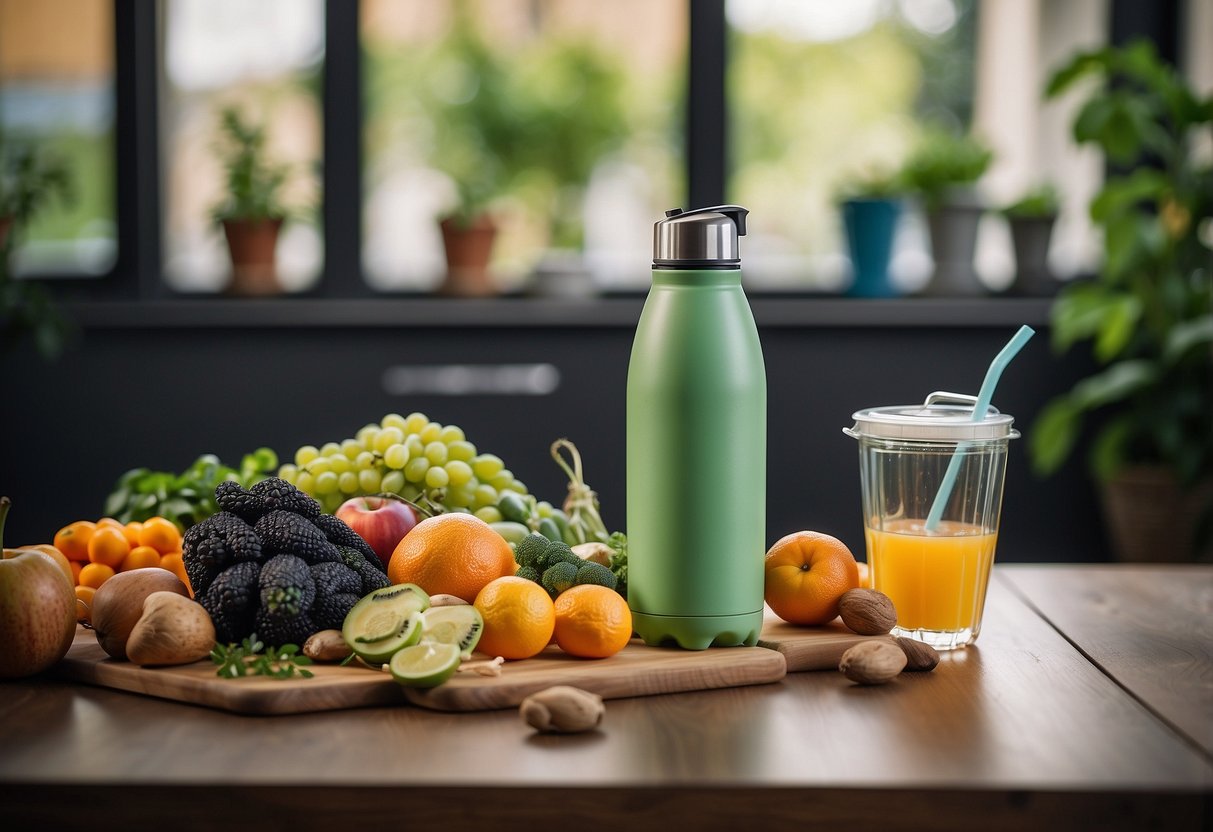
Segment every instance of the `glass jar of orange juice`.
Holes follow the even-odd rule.
[[[943,651],[972,644],[979,635],[987,586],[995,553],[1009,440],[1018,437],[1012,417],[989,407],[981,419],[974,420],[975,397],[936,391],[921,405],[870,408],[853,413],[854,426],[843,431],[859,441],[862,501],[868,562],[874,587],[891,598],[899,619],[893,634],[921,640]],[[930,523],[931,510],[950,466],[955,469],[954,480],[937,522]]]

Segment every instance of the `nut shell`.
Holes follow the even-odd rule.
[[[860,588],[850,590],[842,595],[840,602],[840,613],[844,624],[850,629],[860,635],[882,635],[890,632],[897,622],[897,617],[893,602],[884,594],[873,589]]]
[[[906,655],[907,660],[906,671],[931,671],[937,666],[940,660],[940,655],[931,645],[912,639],[901,637],[893,637],[896,643]]]
[[[906,654],[894,643],[884,640],[864,641],[848,649],[840,660],[839,669],[848,679],[862,685],[876,685],[885,683],[896,677],[907,664]]]

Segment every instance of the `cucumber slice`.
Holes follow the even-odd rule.
[[[461,662],[458,645],[426,642],[401,649],[391,658],[389,669],[396,681],[403,685],[413,687],[434,687],[446,681],[455,673]]]
[[[381,663],[387,661],[397,650],[418,642],[422,631],[421,613],[429,607],[429,596],[417,586],[410,584],[401,584],[374,591],[359,601],[346,616],[342,629],[343,638],[358,656],[368,663]]]
[[[421,641],[431,643],[455,644],[464,658],[468,657],[480,639],[484,626],[482,614],[472,605],[453,605],[432,608],[423,613],[423,633]]]

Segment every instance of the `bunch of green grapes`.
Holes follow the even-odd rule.
[[[415,412],[407,416],[389,414],[379,423],[368,423],[351,438],[317,447],[307,444],[296,451],[293,464],[282,465],[277,475],[319,500],[326,512],[333,513],[348,497],[392,492],[415,502],[424,498],[451,511],[473,512],[495,506],[504,492],[528,495],[527,487],[514,476],[497,455],[479,453],[460,427],[432,422],[425,414]]]

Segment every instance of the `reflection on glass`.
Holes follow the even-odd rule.
[[[680,202],[685,190],[680,136],[685,82],[686,0],[626,0],[605,4],[594,0],[459,2],[447,0],[362,0],[361,21],[365,56],[364,264],[369,282],[378,288],[429,289],[437,285],[447,268],[437,220],[452,214],[466,219],[488,210],[499,229],[493,252],[493,272],[502,288],[518,287],[536,273],[589,272],[599,287],[635,285],[646,278],[651,246],[651,224],[663,209]]]
[[[71,187],[68,200],[50,200],[18,238],[12,261],[14,274],[36,276],[98,276],[110,271],[116,256],[115,162],[114,139],[114,12],[112,3],[101,0],[0,0],[0,129],[6,154],[33,146],[44,161],[63,165]]]
[[[211,216],[215,209],[230,198],[225,189],[225,171],[217,154],[222,110],[233,105],[250,123],[265,127],[268,162],[286,165],[287,177],[279,199],[289,212],[276,246],[277,279],[286,290],[306,289],[318,279],[323,263],[318,166],[322,155],[320,84],[325,43],[323,3],[319,0],[163,0],[164,62],[161,115],[165,277],[174,289],[190,291],[219,291],[228,285],[231,273],[230,255],[221,229]]]
[[[972,0],[849,0],[729,0],[726,9],[731,32],[728,84],[732,168],[727,198],[753,210],[746,250],[746,273],[754,282],[769,286],[838,290],[851,279],[836,196],[851,180],[895,173],[928,122],[964,130],[971,115],[974,35]],[[921,220],[910,214],[900,226],[892,267],[895,277],[925,278],[930,266]]]

